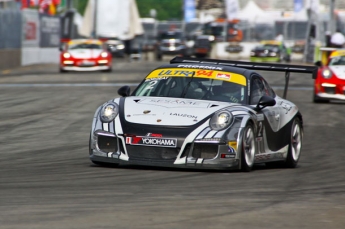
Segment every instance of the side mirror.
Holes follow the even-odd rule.
[[[261,110],[266,107],[269,106],[274,106],[276,103],[275,99],[269,96],[265,95],[263,95],[260,99],[255,109],[257,111]]]
[[[122,87],[118,89],[118,94],[124,97],[126,97],[130,95],[130,87],[128,86],[122,86]]]
[[[322,62],[320,61],[316,61],[315,64],[315,66],[321,67],[322,66]]]

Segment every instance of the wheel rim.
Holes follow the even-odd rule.
[[[250,167],[254,164],[255,148],[254,136],[252,128],[248,128],[245,133],[243,144],[244,154],[247,165]]]
[[[299,158],[301,150],[301,143],[302,145],[301,136],[301,131],[300,127],[296,122],[295,124],[292,132],[291,145],[291,154],[294,160],[297,161]]]

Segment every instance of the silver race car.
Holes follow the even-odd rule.
[[[89,147],[89,155],[92,162],[99,165],[116,165],[123,164],[202,169],[239,169],[243,171],[250,171],[255,163],[263,163],[288,167],[296,167],[301,154],[303,134],[303,124],[302,115],[295,104],[285,99],[290,72],[311,73],[314,77],[318,69],[313,66],[288,65],[205,59],[175,57],[170,62],[151,71],[131,94],[129,86],[122,86],[117,92],[121,97],[112,99],[100,106],[94,114],[90,136]],[[277,95],[262,76],[254,70],[277,71],[285,72],[285,88],[283,98]]]

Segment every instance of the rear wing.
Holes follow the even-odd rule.
[[[265,63],[261,63],[241,61],[224,60],[216,59],[202,59],[194,58],[174,57],[170,62],[171,64],[182,63],[190,63],[211,64],[215,64],[225,66],[229,66],[243,68],[252,70],[273,71],[285,72],[285,84],[283,98],[286,98],[288,87],[289,81],[289,77],[291,72],[296,73],[311,73],[313,79],[316,79],[318,67],[309,65],[293,65],[287,64]]]

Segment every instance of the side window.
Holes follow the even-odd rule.
[[[254,76],[251,81],[251,85],[250,100],[250,104],[253,105],[257,104],[262,96],[266,94],[265,87],[263,83],[259,77],[255,76]]]
[[[262,78],[261,78],[264,84],[266,92],[267,95],[273,97],[274,99],[276,95],[274,91],[267,82],[268,81],[266,81]]]

